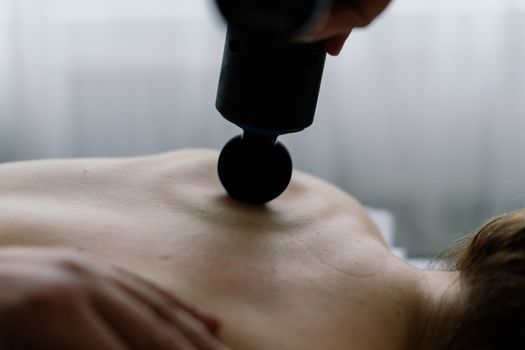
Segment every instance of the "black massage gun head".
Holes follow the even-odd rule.
[[[286,148],[273,137],[255,134],[246,132],[243,136],[237,136],[224,146],[219,158],[218,167],[219,179],[230,196],[241,201],[253,204],[264,204],[276,198],[285,191],[290,182],[293,168],[290,155]]]

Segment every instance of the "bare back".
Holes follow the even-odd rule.
[[[5,164],[0,166],[0,246],[70,246],[85,250],[135,272],[218,315],[225,322],[221,336],[233,349],[283,349],[298,350],[319,349],[394,350],[404,335],[395,328],[409,317],[400,306],[406,296],[405,275],[413,271],[389,252],[375,227],[359,203],[335,187],[308,175],[296,171],[290,187],[283,196],[265,207],[248,206],[230,199],[225,195],[216,175],[217,153],[213,151],[189,150],[146,157],[117,159],[56,160]]]

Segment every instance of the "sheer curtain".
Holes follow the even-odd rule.
[[[328,59],[315,125],[305,132],[285,138],[298,168],[314,173],[344,188],[368,204],[388,208],[394,212],[398,220],[398,245],[406,246],[413,256],[434,254],[451,238],[473,230],[488,216],[525,206],[525,168],[522,135],[525,128],[525,8],[523,0],[394,0],[394,4],[371,28],[354,33],[341,57]],[[0,161],[56,157],[115,156],[144,154],[185,147],[219,147],[238,131],[219,117],[213,107],[224,38],[224,28],[214,11],[211,0],[0,0]]]

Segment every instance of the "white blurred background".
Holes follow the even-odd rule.
[[[411,256],[431,256],[452,239],[474,230],[490,216],[525,206],[525,156],[523,140],[525,129],[525,0],[395,0],[387,12],[368,29],[354,32],[341,56],[328,60],[315,124],[307,131],[284,139],[293,155],[296,167],[318,175],[346,189],[367,204],[392,210],[397,220],[397,245],[407,247]],[[219,116],[214,107],[225,29],[209,0],[0,0],[0,161],[58,157],[115,156],[146,154],[186,147],[220,147],[238,131]]]

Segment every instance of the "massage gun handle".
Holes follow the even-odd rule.
[[[326,57],[325,48],[322,43],[306,44],[296,43],[281,37],[242,30],[229,24],[227,34],[216,104],[218,111],[227,119],[247,131],[273,136],[300,131],[311,125],[314,118]]]
[[[219,9],[228,22],[230,24],[247,31],[252,31],[277,36],[290,38],[305,32],[318,23],[321,18],[329,12],[332,5],[333,0],[216,0]]]

